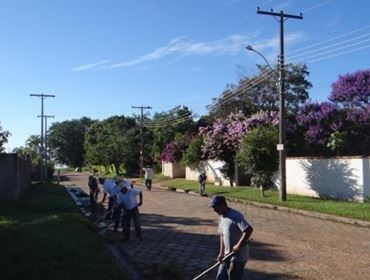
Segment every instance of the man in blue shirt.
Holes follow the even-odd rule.
[[[210,205],[219,216],[220,214],[220,219],[218,228],[218,232],[220,235],[220,250],[217,259],[221,262],[226,255],[232,252],[234,253],[231,258],[224,261],[220,264],[216,280],[241,280],[243,276],[243,270],[249,256],[249,248],[247,244],[245,244],[253,232],[253,227],[249,224],[241,213],[227,206],[225,197],[221,196],[216,196],[211,199]]]

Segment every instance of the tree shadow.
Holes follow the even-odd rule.
[[[192,217],[172,217],[163,215],[142,213],[141,220],[144,242],[140,242],[134,239],[129,242],[123,243],[122,248],[132,259],[136,264],[139,271],[142,271],[142,279],[158,279],[153,276],[159,273],[152,270],[154,266],[159,270],[168,265],[171,260],[176,260],[178,264],[179,273],[184,277],[180,279],[191,279],[205,270],[215,264],[219,248],[219,237],[217,234],[217,223],[212,219],[204,219]],[[252,242],[250,252],[251,253],[250,260],[281,262],[285,260],[277,245],[259,242]],[[295,275],[289,274],[273,274],[256,271],[249,271],[247,270],[248,275],[254,277],[249,279],[293,279]],[[188,229],[184,231],[184,226],[191,228],[203,226],[214,226],[214,232],[195,233],[191,233]],[[202,279],[214,279],[217,272],[217,267],[216,269]],[[161,273],[161,280],[172,279],[170,278],[165,278]],[[132,227],[131,232],[131,236],[135,235]]]
[[[273,273],[263,272],[255,270],[250,270],[247,268],[244,272],[243,279],[262,280],[277,280],[294,279],[298,279],[300,278],[296,275],[292,275],[284,273]]]
[[[365,199],[369,199],[370,197],[370,158],[364,158],[363,160],[362,158],[363,167],[362,165],[363,173],[363,181],[364,193],[364,197]]]
[[[363,196],[362,191],[356,187],[358,177],[354,174],[353,170],[346,161],[340,161],[336,159],[330,159],[326,160],[318,159],[310,159],[305,161],[301,160],[300,164],[306,172],[306,177],[308,185],[315,191],[320,198],[329,198],[349,200],[355,200]]]

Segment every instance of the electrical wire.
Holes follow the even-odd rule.
[[[368,37],[370,34],[370,33],[367,33],[367,34],[359,36],[343,41],[336,43],[323,47],[319,48],[309,51],[296,55],[292,56],[288,56],[287,59],[291,59],[290,60],[302,57],[308,54],[317,52],[325,49],[329,49],[335,46],[344,44],[345,43],[349,42],[362,38]],[[367,41],[366,39],[365,41]]]
[[[297,49],[291,52],[291,54],[292,54],[306,50],[311,48],[314,47],[321,45],[325,43],[330,42],[335,40],[346,36],[352,34],[356,33],[363,30],[368,29],[370,28],[370,25],[369,25],[362,27],[353,31],[348,32],[344,34],[339,35],[332,38],[330,38],[326,40],[319,42],[313,44],[302,48]]]

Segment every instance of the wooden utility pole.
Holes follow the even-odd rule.
[[[142,179],[143,175],[143,171],[144,163],[143,165],[144,156],[143,151],[144,147],[143,132],[143,116],[144,118],[143,111],[145,109],[152,109],[152,107],[150,106],[131,106],[132,108],[139,109],[141,110],[140,127],[140,164],[140,176]]]
[[[257,14],[260,14],[274,16],[279,21],[280,25],[280,44],[279,67],[279,86],[280,90],[279,99],[279,143],[277,147],[279,154],[279,170],[280,184],[279,195],[280,201],[286,201],[286,156],[285,143],[286,139],[285,120],[285,93],[284,58],[284,22],[286,18],[303,19],[302,12],[299,16],[295,15],[286,14],[282,11],[279,13],[274,12],[271,8],[271,12],[265,11],[261,11],[258,6]]]

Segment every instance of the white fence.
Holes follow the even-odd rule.
[[[202,161],[199,163],[197,168],[193,169],[189,167],[186,167],[186,180],[197,180],[198,177],[201,172],[205,172],[207,176],[207,182],[211,183],[215,183],[215,185],[230,186],[230,182],[229,179],[225,178],[222,174],[220,170],[223,166],[223,162],[221,161],[212,160],[208,160],[206,161]]]
[[[350,157],[339,157],[330,159],[314,158],[287,158],[286,163],[287,193],[307,196],[359,201],[363,201],[370,196],[370,158]],[[185,178],[188,180],[196,180],[201,172],[206,172],[207,176],[207,182],[225,186],[230,186],[230,181],[221,174],[220,169],[224,163],[220,161],[208,160],[206,161],[201,161],[196,169],[186,167],[185,172],[183,167],[178,163],[162,163],[162,173],[166,176],[173,178]],[[279,188],[279,180],[276,180],[276,184]]]
[[[184,167],[178,162],[173,163],[169,162],[162,162],[162,174],[165,176],[172,178],[184,178],[185,176],[185,167]]]
[[[369,158],[358,158],[341,157],[329,159],[311,158],[288,158],[286,162],[287,193],[318,197],[327,197],[336,199],[362,201],[366,198],[370,196],[370,171]],[[276,185],[279,185],[278,180]]]

